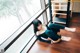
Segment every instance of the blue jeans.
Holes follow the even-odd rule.
[[[60,31],[60,29],[64,29],[65,27],[61,25],[55,24],[51,24],[47,27],[50,28],[46,30],[45,33],[48,37],[55,41],[59,39],[60,38],[62,37],[56,33]]]
[[[51,30],[55,32],[55,33],[60,32],[60,29],[64,29],[65,27],[61,25],[57,24],[55,24],[51,23],[48,27],[50,31]]]

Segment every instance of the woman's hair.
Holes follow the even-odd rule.
[[[34,31],[35,35],[38,30],[38,26],[43,23],[39,20],[37,19],[36,19],[31,23],[33,23],[34,29]]]

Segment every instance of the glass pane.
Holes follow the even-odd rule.
[[[10,53],[8,52],[15,53],[20,53],[20,52],[29,41],[33,36],[34,35],[33,26],[31,25],[19,38],[9,47],[5,53]],[[14,50],[13,51],[13,49],[14,49]]]
[[[26,22],[40,10],[41,8],[40,0],[0,0],[0,44],[10,36],[21,26]],[[36,4],[37,4],[37,5],[36,6]]]
[[[23,0],[23,6],[21,8],[19,12],[21,16],[23,21],[26,22],[24,21],[28,20],[38,12],[41,8],[40,0]],[[37,5],[36,6],[36,4],[37,4]]]
[[[46,4],[48,4],[48,0],[45,0]]]
[[[48,22],[50,21],[50,16],[49,7],[47,10],[47,14]]]
[[[43,23],[44,23],[43,16],[41,15],[38,19]]]

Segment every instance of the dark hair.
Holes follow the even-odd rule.
[[[37,26],[38,27],[41,23],[42,25],[42,22],[40,20],[36,19],[31,23],[33,23],[34,29],[34,31],[35,35],[38,30]]]

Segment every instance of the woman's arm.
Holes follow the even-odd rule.
[[[37,38],[38,40],[43,42],[50,43],[51,43],[51,39],[50,41],[47,36],[43,33],[43,34],[38,35]]]

